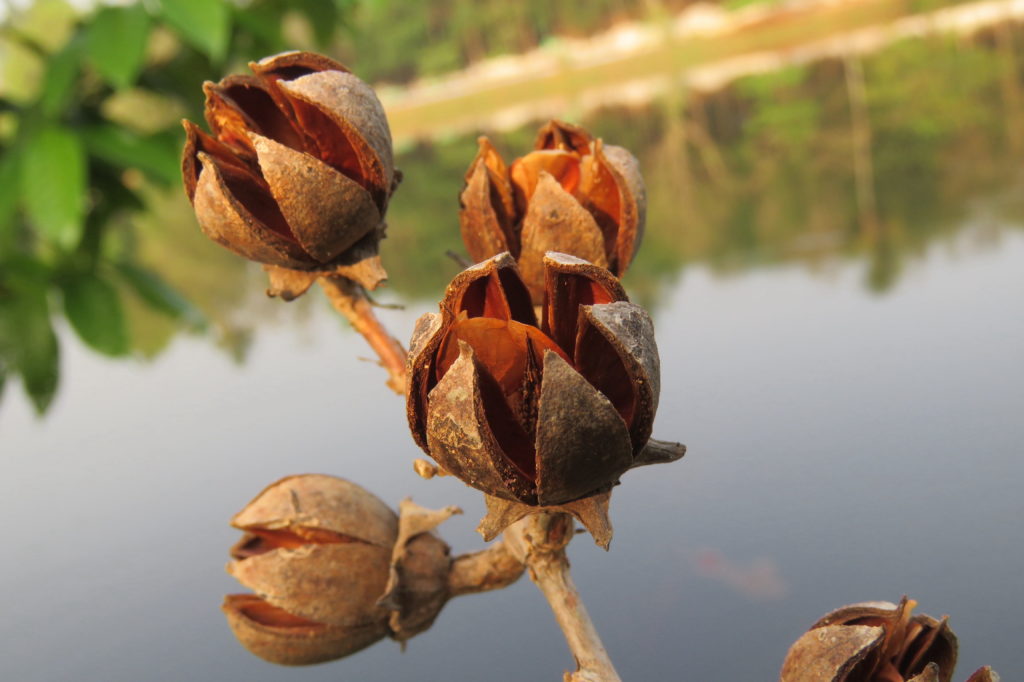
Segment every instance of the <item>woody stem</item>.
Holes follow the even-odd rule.
[[[505,588],[517,581],[526,567],[510,549],[504,539],[492,544],[485,549],[477,552],[460,555],[453,560],[448,579],[449,593],[453,596],[476,593]]]
[[[326,276],[319,279],[321,285],[334,308],[348,320],[356,330],[364,337],[380,359],[380,363],[387,371],[389,375],[387,385],[398,394],[404,394],[407,386],[406,367],[407,353],[399,341],[392,337],[374,313],[373,307],[364,290],[360,285],[342,276]]]
[[[564,682],[621,682],[571,577],[565,549],[573,534],[573,519],[565,513],[542,513],[529,516],[513,525],[505,532],[505,537],[514,551],[519,554],[529,570],[530,576],[548,601],[577,663],[577,671],[565,675]]]

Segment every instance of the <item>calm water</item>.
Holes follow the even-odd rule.
[[[914,597],[929,615],[949,614],[962,651],[957,680],[990,663],[1009,681],[1024,677],[1017,624],[1024,607],[1024,503],[1018,489],[1024,477],[1024,217],[1018,208],[1022,168],[1003,137],[1018,121],[988,82],[988,101],[939,99],[934,89],[973,93],[967,77],[901,81],[932,126],[924,131],[886,115],[905,109],[879,86],[872,104],[879,231],[865,233],[853,199],[846,121],[807,127],[846,104],[832,102],[827,65],[782,85],[784,112],[759,120],[748,104],[762,83],[701,104],[662,104],[645,113],[611,112],[590,125],[639,151],[652,193],[649,239],[628,284],[654,311],[663,365],[663,393],[654,435],[687,443],[690,453],[680,463],[630,472],[612,498],[615,541],[606,554],[581,537],[571,547],[575,578],[623,679],[774,680],[788,645],[825,611],[852,601]],[[404,653],[387,641],[339,662],[294,671],[263,663],[237,644],[219,612],[220,597],[239,588],[221,569],[237,536],[226,520],[269,482],[292,472],[324,472],[351,478],[395,506],[407,494],[428,507],[457,503],[467,511],[441,529],[457,553],[483,546],[472,530],[484,510],[479,495],[452,478],[423,482],[410,469],[419,452],[404,429],[404,404],[384,387],[382,370],[357,358],[369,353],[318,299],[290,306],[261,298],[259,278],[243,275],[224,283],[251,291],[241,315],[256,332],[241,365],[204,337],[177,336],[153,362],[112,361],[88,352],[63,328],[62,391],[47,417],[37,420],[19,392],[9,388],[0,412],[0,514],[5,520],[0,588],[0,679],[22,682],[97,680],[554,680],[573,663],[542,597],[526,579],[503,592],[459,598]],[[403,338],[455,267],[437,255],[456,245],[454,205],[471,141],[408,152],[387,248],[395,263],[422,249],[419,264],[395,266],[393,299],[407,303],[406,310],[381,312],[391,330]],[[708,115],[716,147],[685,151],[670,145],[678,125]],[[869,77],[910,58],[899,55],[866,64]],[[823,84],[825,96],[808,103],[798,84]],[[529,132],[501,140],[513,154]],[[946,103],[929,111],[924,93]],[[959,52],[977,70],[976,54]]]

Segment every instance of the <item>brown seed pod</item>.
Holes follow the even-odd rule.
[[[482,136],[479,141],[480,148],[466,175],[466,185],[460,197],[460,223],[464,243],[472,259],[480,261],[508,250],[520,264],[521,272],[536,305],[543,299],[543,257],[548,250],[570,254],[607,268],[620,278],[632,261],[643,233],[646,210],[645,191],[637,160],[624,148],[604,145],[600,139],[594,141],[583,128],[553,120],[539,130],[534,150],[507,166],[488,139]]]
[[[428,628],[449,597],[447,578],[451,563],[447,545],[430,531],[457,509],[432,512],[404,502],[401,517],[364,489],[343,479],[322,475],[290,476],[269,486],[232,519],[232,524],[246,533],[232,549],[227,571],[256,594],[228,595],[222,607],[231,627],[242,644],[261,657],[277,663],[297,665],[339,658],[359,650],[386,636],[402,641]]]
[[[842,607],[828,614],[813,625],[790,649],[784,662],[780,678],[782,682],[950,682],[957,659],[957,640],[944,618],[938,621],[926,615],[910,615],[917,602],[904,597],[899,604],[884,602],[867,602]]]
[[[332,626],[301,618],[274,606],[253,594],[234,594],[225,596],[222,609],[235,636],[250,652],[270,662],[285,665],[308,665],[345,657],[362,649],[385,637],[389,633],[386,620],[354,627]]]
[[[321,274],[343,274],[372,289],[384,278],[376,248],[384,232],[383,217],[399,176],[393,165],[390,133],[384,111],[371,88],[340,64],[320,55],[290,51],[250,65],[255,75],[231,75],[217,83],[205,83],[205,117],[213,134],[209,135],[185,120],[186,140],[182,162],[185,191],[194,206],[201,228],[210,238],[238,254],[269,266],[301,272],[310,283]],[[306,290],[291,277],[291,284],[282,289],[279,273],[272,281],[272,290],[283,290],[293,296]]]
[[[642,456],[650,436],[659,390],[659,363],[651,320],[643,309],[629,302],[618,280],[608,270],[566,254],[548,253],[543,259],[544,302],[539,323],[513,257],[504,252],[464,271],[449,284],[439,314],[422,317],[414,333],[409,369],[408,415],[414,439],[446,471],[488,494],[489,517],[482,528],[488,538],[531,509],[562,507],[579,517],[603,545],[611,538],[606,516],[607,501],[594,505],[590,498],[607,492],[628,468],[657,459]],[[663,462],[683,456],[681,445]]]

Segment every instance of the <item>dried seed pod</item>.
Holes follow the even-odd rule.
[[[272,290],[281,290],[292,296],[300,294],[320,274],[343,274],[372,289],[384,278],[376,248],[384,232],[383,217],[399,176],[393,165],[390,133],[384,111],[371,88],[340,64],[320,55],[290,51],[249,65],[255,75],[233,75],[203,86],[206,96],[205,116],[213,136],[185,120],[186,140],[182,163],[184,186],[204,234],[242,256],[269,266],[303,273],[290,275],[285,287],[282,273],[272,272]]]
[[[782,668],[780,682],[950,682],[957,659],[957,640],[945,618],[938,621],[926,615],[910,615],[916,603],[904,597],[899,604],[884,602],[867,602],[842,607],[828,614],[813,625],[790,649]]]
[[[984,666],[977,670],[968,678],[966,682],[1000,682],[1000,676],[988,666]]]
[[[232,524],[246,533],[232,549],[227,571],[256,594],[227,595],[222,608],[236,637],[252,652],[272,662],[294,665],[313,663],[349,655],[386,636],[402,640],[428,628],[449,597],[447,578],[451,563],[447,545],[430,531],[457,509],[433,512],[404,504],[401,518],[376,497],[353,483],[326,475],[290,476],[269,486],[232,519]]]
[[[464,271],[449,284],[439,314],[422,317],[413,336],[409,370],[408,418],[415,441],[446,471],[488,494],[489,515],[482,529],[488,538],[531,509],[563,507],[578,517],[604,546],[611,537],[606,515],[607,499],[595,505],[595,498],[607,492],[625,470],[653,460],[642,455],[650,437],[659,391],[659,362],[651,320],[643,309],[629,302],[618,280],[607,270],[566,254],[548,253],[544,259],[545,294],[541,320],[537,321],[529,293],[510,254],[502,253]],[[679,445],[664,462],[683,456]]]
[[[270,662],[285,665],[308,665],[342,658],[363,649],[385,637],[389,631],[385,620],[354,627],[332,626],[301,618],[270,604],[256,595],[248,594],[225,595],[222,609],[235,636],[250,652]]]
[[[599,139],[594,141],[583,128],[553,120],[540,129],[533,151],[507,165],[486,137],[479,138],[480,149],[466,174],[466,185],[460,197],[460,223],[464,243],[473,260],[480,261],[508,250],[520,264],[521,273],[537,305],[543,298],[543,257],[548,250],[570,254],[607,268],[620,278],[632,261],[643,232],[646,209],[645,191],[637,160],[624,148],[606,145]]]

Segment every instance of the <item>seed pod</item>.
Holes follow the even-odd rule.
[[[301,618],[270,604],[256,595],[248,594],[225,595],[222,609],[235,636],[250,652],[270,662],[285,665],[308,665],[342,658],[363,649],[385,637],[389,633],[386,620],[353,627],[333,626]]]
[[[549,253],[544,258],[545,298],[539,323],[513,257],[506,252],[465,270],[449,284],[439,314],[422,317],[414,333],[409,370],[408,416],[414,439],[445,470],[488,495],[489,517],[483,529],[487,538],[531,509],[563,507],[578,517],[605,546],[610,538],[605,506],[590,498],[605,494],[625,471],[648,460],[643,453],[650,437],[660,386],[658,357],[651,320],[642,308],[629,302],[618,280],[603,268],[565,254]],[[683,456],[680,445],[667,460]]]
[[[645,190],[636,159],[627,150],[592,139],[583,128],[553,120],[540,129],[533,151],[507,166],[486,136],[479,139],[480,150],[466,174],[466,185],[460,197],[460,223],[464,244],[474,260],[481,261],[507,250],[519,262],[521,273],[536,304],[542,302],[544,286],[543,259],[547,251],[564,252],[606,268],[621,278],[632,261],[643,232],[646,208]]]
[[[254,654],[278,664],[301,665],[347,656],[387,636],[401,641],[427,628],[448,599],[447,577],[451,562],[447,545],[430,530],[455,511],[432,512],[404,504],[401,519],[379,499],[349,481],[322,475],[291,476],[272,484],[232,519],[232,524],[246,533],[232,549],[227,571],[256,594],[227,595],[222,608],[235,635]]]
[[[203,85],[206,96],[205,116],[213,134],[209,136],[189,121],[183,121],[187,136],[182,163],[185,192],[193,203],[200,226],[209,237],[243,257],[266,264],[272,273],[272,288],[294,296],[304,291],[319,274],[342,274],[372,289],[385,277],[376,250],[384,230],[383,218],[398,175],[393,165],[391,139],[384,111],[371,88],[338,63],[313,53],[288,52],[249,65],[255,75],[234,75]],[[275,267],[305,274],[305,289],[286,273],[276,273]]]
[[[1000,676],[988,666],[984,666],[977,670],[968,678],[966,682],[1000,682]]]
[[[904,597],[898,605],[887,602],[868,602],[842,607],[820,619],[791,648],[783,665],[780,680],[785,682],[950,682],[957,659],[957,640],[945,618],[938,621],[926,615],[910,615],[916,603]]]

